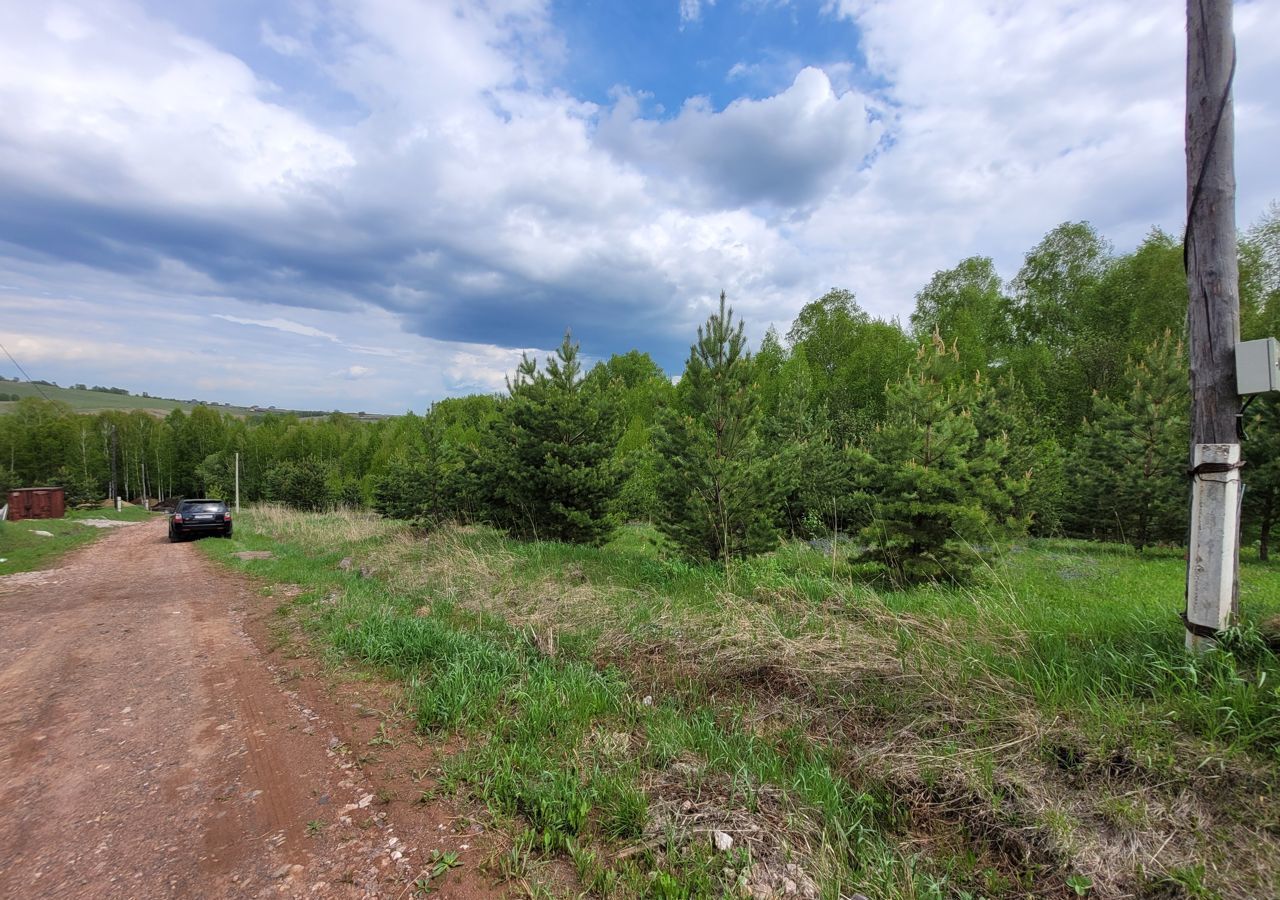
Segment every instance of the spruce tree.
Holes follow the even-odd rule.
[[[1080,433],[1069,475],[1076,492],[1067,523],[1073,533],[1094,537],[1118,539],[1139,548],[1161,541],[1183,541],[1186,530],[1188,494],[1185,475],[1189,430],[1189,396],[1186,358],[1183,346],[1168,330],[1137,362],[1128,366],[1126,392],[1117,398],[1095,397],[1095,416]]]
[[[662,460],[658,484],[660,500],[658,526],[688,557],[728,562],[734,558],[770,549],[776,544],[774,488],[771,483],[769,463],[760,448],[758,395],[752,382],[753,367],[741,320],[735,325],[723,291],[719,308],[700,328],[670,408],[663,414],[654,439]]]
[[[880,565],[895,585],[929,581],[962,581],[970,575],[978,559],[977,547],[1021,529],[1012,502],[1026,487],[1025,475],[1004,470],[1010,444],[1006,434],[981,435],[975,421],[975,409],[990,401],[991,389],[979,379],[949,378],[959,367],[959,355],[935,334],[931,343],[920,348],[915,368],[887,391],[887,419],[869,436],[862,464],[865,489],[872,501],[873,519],[861,532],[868,547],[865,557]]]

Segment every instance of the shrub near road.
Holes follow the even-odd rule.
[[[293,603],[318,643],[402,681],[423,732],[461,737],[445,768],[447,786],[485,802],[516,843],[494,871],[535,883],[546,858],[568,858],[586,887],[609,896],[717,896],[736,893],[882,897],[1055,895],[1257,897],[1277,894],[1280,822],[1274,789],[1280,754],[1280,664],[1250,623],[1241,628],[1228,649],[1194,661],[1181,652],[1180,601],[1184,562],[1075,542],[1036,543],[991,562],[983,588],[930,588],[879,594],[849,579],[845,561],[795,543],[737,566],[730,589],[721,569],[684,562],[663,550],[654,531],[629,526],[604,548],[514,542],[486,529],[446,529],[425,537],[397,524],[352,514],[314,515],[264,509],[242,517],[236,542],[202,542],[219,557],[245,545],[275,550],[276,559],[245,563],[249,570],[311,589]],[[1241,607],[1259,619],[1280,611],[1280,568],[1245,564]],[[370,572],[357,579],[335,565],[349,554]]]

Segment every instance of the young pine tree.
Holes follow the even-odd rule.
[[[1098,397],[1095,401],[1095,416],[1080,433],[1069,474],[1076,491],[1068,522],[1071,531],[1087,536],[1116,538],[1139,548],[1158,541],[1180,541],[1185,538],[1188,494],[1185,475],[1189,434],[1189,395],[1186,356],[1181,342],[1168,333],[1151,345],[1139,362],[1129,364],[1126,391],[1120,397]]]
[[[614,457],[615,432],[609,420],[608,407],[582,390],[578,348],[567,331],[563,343],[541,372],[528,357],[522,361],[498,420],[493,425],[486,468],[493,480],[491,499],[500,524],[519,536],[595,545],[608,539],[615,525],[610,511],[621,481]]]
[[[978,560],[976,547],[1019,531],[1022,524],[1014,514],[1014,499],[1026,490],[1026,473],[1005,471],[1009,442],[1006,434],[981,435],[975,421],[975,411],[990,401],[991,389],[979,380],[950,378],[959,364],[958,354],[935,335],[931,344],[920,348],[915,369],[887,391],[887,418],[866,440],[868,455],[862,460],[865,490],[871,499],[873,518],[861,533],[869,547],[866,556],[883,567],[890,580],[898,585],[929,581],[964,581]]]
[[[770,478],[770,465],[760,448],[758,398],[752,383],[753,366],[740,321],[735,325],[722,291],[719,310],[700,327],[671,405],[661,418],[654,440],[662,460],[658,481],[660,529],[691,558],[717,560],[728,564],[731,559],[770,549],[776,544],[774,491]]]

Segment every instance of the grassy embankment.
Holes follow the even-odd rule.
[[[494,866],[522,883],[536,882],[539,860],[561,853],[573,862],[585,888],[605,895],[682,897],[794,891],[830,897],[1057,896],[1276,896],[1280,886],[1280,812],[1274,790],[1280,761],[1280,664],[1253,624],[1280,611],[1280,566],[1243,565],[1241,601],[1248,620],[1230,648],[1193,661],[1181,649],[1182,558],[1066,541],[1036,542],[993,559],[982,587],[880,592],[849,578],[845,561],[797,544],[738,566],[730,585],[721,572],[667,555],[649,529],[630,527],[603,549],[514,542],[484,529],[451,529],[422,537],[397,524],[355,514],[315,516],[265,509],[240,517],[235,542],[201,542],[222,559],[237,548],[272,549],[277,558],[237,563],[255,574],[306,589],[279,611],[297,618],[339,666],[371,666],[403,682],[420,730],[461,737],[445,768],[445,786],[482,801],[515,836],[515,847]],[[367,579],[336,569],[343,555],[370,569]],[[712,848],[715,831],[735,840],[728,853]]]
[[[150,397],[62,387],[24,382],[7,382],[0,382],[0,394],[15,394],[21,397],[45,398],[66,404],[78,412],[89,413],[110,410],[143,410],[158,416],[166,415],[174,409],[182,409],[187,412],[194,408],[194,403],[164,398]],[[11,412],[17,405],[17,401],[0,401],[0,414]],[[236,409],[227,411],[243,413],[248,411]]]
[[[79,520],[94,518],[128,521],[143,521],[152,514],[134,505],[126,505],[119,514],[114,509],[70,510],[63,519],[38,519],[0,522],[0,576],[21,572],[50,568],[64,555],[97,539],[107,530],[83,524]],[[38,531],[48,532],[51,536],[37,535]]]
[[[32,397],[46,399],[66,404],[76,413],[89,414],[111,411],[143,411],[161,419],[177,408],[188,414],[199,405],[208,406],[222,413],[240,418],[260,417],[269,411],[259,408],[247,408],[214,401],[184,400],[61,387],[27,382],[0,381],[0,395],[15,395],[21,398]],[[269,412],[281,415],[296,415],[305,420],[328,418],[329,411],[280,409],[271,407]],[[13,400],[0,400],[0,415],[14,413],[20,402]],[[365,420],[386,419],[387,414],[346,413]]]

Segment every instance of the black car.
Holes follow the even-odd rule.
[[[233,528],[232,516],[225,502],[217,499],[183,499],[169,517],[169,541],[175,542],[189,536],[204,534],[219,534],[225,537],[231,537]]]

